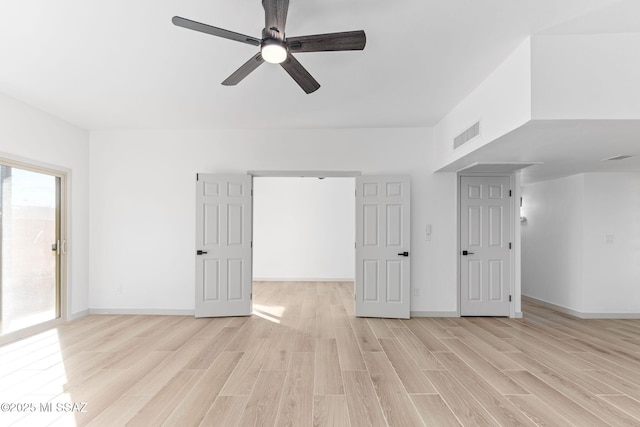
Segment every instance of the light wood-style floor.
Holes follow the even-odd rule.
[[[352,283],[256,283],[254,294],[255,315],[249,318],[198,319],[178,316],[90,316],[34,337],[0,347],[0,402],[14,403],[13,412],[0,412],[0,425],[52,425],[157,426],[365,426],[534,425],[559,426],[640,425],[640,320],[579,320],[532,304],[525,305],[525,319],[483,318],[415,318],[408,321],[354,318]],[[20,403],[23,411],[34,404],[34,413],[16,412]],[[85,413],[64,412],[84,409]]]

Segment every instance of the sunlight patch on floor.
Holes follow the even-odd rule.
[[[272,322],[280,325],[280,321],[286,309],[284,306],[269,306],[257,304],[253,303],[253,314],[264,319]]]

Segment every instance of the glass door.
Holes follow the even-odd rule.
[[[51,174],[20,167],[2,164],[0,170],[0,335],[4,335],[60,318],[60,255],[62,250],[61,243],[60,211],[61,203],[61,177]]]

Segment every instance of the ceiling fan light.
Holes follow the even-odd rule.
[[[262,43],[261,50],[261,54],[263,59],[267,62],[277,64],[284,62],[287,57],[287,51],[283,43],[276,40],[266,40]]]

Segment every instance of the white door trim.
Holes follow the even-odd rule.
[[[521,265],[520,261],[521,251],[520,224],[520,205],[519,201],[521,197],[520,180],[520,171],[511,173],[471,173],[459,172],[457,175],[456,190],[457,194],[456,201],[457,227],[456,253],[457,283],[457,314],[461,317],[461,304],[462,282],[460,254],[462,249],[461,246],[461,202],[460,185],[462,177],[509,177],[510,181],[510,185],[513,192],[510,201],[511,212],[510,223],[510,240],[513,244],[510,252],[509,259],[511,264],[510,281],[510,294],[512,297],[512,301],[510,305],[510,318],[517,318],[522,317],[521,308]]]

